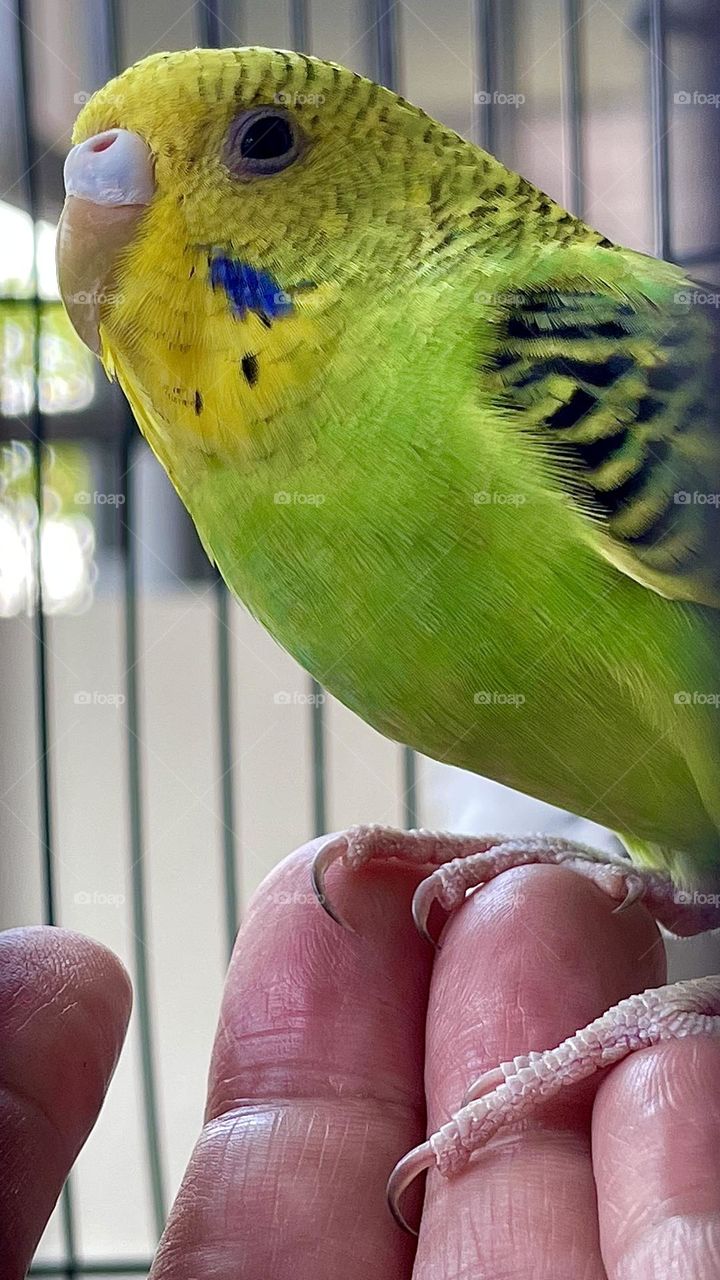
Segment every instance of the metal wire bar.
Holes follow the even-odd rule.
[[[239,921],[238,858],[236,828],[236,809],[233,758],[233,699],[229,593],[219,573],[215,585],[216,619],[216,697],[220,766],[220,780],[222,827],[222,850],[226,944],[228,955],[232,954]],[[220,10],[221,0],[202,0],[196,8],[199,42],[206,47],[222,47],[224,27]]]
[[[371,77],[396,92],[401,92],[400,39],[400,6],[392,0],[366,0],[365,11]],[[403,823],[406,828],[415,828],[418,823],[417,794],[417,762],[415,752],[409,748],[403,748],[402,764]]]
[[[220,765],[224,902],[226,940],[228,956],[232,954],[240,916],[238,880],[238,856],[236,830],[236,810],[234,778],[232,720],[233,694],[230,645],[231,641],[229,592],[219,575],[215,589],[216,611],[217,706]]]
[[[26,108],[22,114],[20,134],[20,161],[24,175],[28,209],[33,220],[34,247],[31,268],[32,297],[29,302],[32,312],[32,401],[28,417],[28,429],[33,442],[37,515],[35,547],[35,568],[36,580],[33,610],[36,644],[36,666],[38,701],[38,734],[40,750],[39,786],[40,790],[40,824],[43,859],[43,886],[44,916],[49,925],[57,922],[56,893],[53,858],[54,840],[50,777],[51,769],[50,748],[49,675],[47,657],[47,632],[43,596],[42,563],[42,527],[44,515],[43,474],[46,452],[44,416],[41,411],[39,389],[41,326],[41,301],[38,295],[36,227],[39,214],[39,199],[36,181],[35,150]],[[27,105],[29,88],[29,56],[28,41],[29,29],[26,21],[24,0],[18,0],[17,10],[20,83],[23,103]],[[23,299],[23,306],[28,307],[28,301]]]
[[[289,0],[290,33],[291,45],[296,50],[307,53],[311,52],[311,28],[309,0]]]
[[[121,43],[120,24],[117,0],[91,0],[93,13],[91,17],[93,36],[89,51],[95,65],[94,69],[99,83],[118,73],[120,69],[119,51]]]
[[[496,114],[494,108],[493,96],[497,86],[497,28],[495,0],[476,0],[473,11],[474,15],[475,43],[477,72],[475,82],[480,85],[480,90],[474,95],[475,109],[475,133],[477,144],[484,149],[494,153],[496,146]]]
[[[228,14],[228,0],[196,0],[195,13],[200,42],[203,47],[222,48],[245,43],[244,36],[245,19],[244,6],[240,0],[235,0],[232,11],[233,19],[232,26]]]
[[[580,217],[583,215],[584,197],[583,171],[584,167],[583,129],[584,121],[584,97],[583,93],[581,25],[584,17],[584,0],[562,0],[561,19],[563,23],[562,46],[562,116],[564,165],[563,170],[564,202],[569,211]]]
[[[398,92],[400,91],[399,6],[394,0],[365,0],[366,8],[366,27],[368,35],[371,67],[371,76],[380,83]]]
[[[134,1275],[147,1276],[152,1264],[152,1259],[143,1260],[123,1259],[114,1259],[110,1260],[96,1260],[84,1262],[79,1261],[73,1267],[71,1273],[72,1277],[83,1276],[111,1275],[116,1276]],[[48,1277],[66,1277],[68,1273],[67,1268],[50,1262],[36,1262],[32,1267],[28,1275]]]
[[[310,723],[312,758],[312,782],[313,832],[316,836],[324,834],[328,831],[327,801],[326,735],[325,716],[325,693],[321,685],[310,677]]]
[[[221,25],[221,18],[219,10],[219,0],[201,0],[195,10],[199,27],[201,46],[211,48],[222,48],[224,43],[222,36]]]
[[[328,828],[326,746],[325,691],[315,679],[310,677],[308,681],[312,777],[312,823],[314,836],[325,834]],[[298,51],[311,52],[311,24],[309,0],[289,0],[290,39],[291,46]]]
[[[156,1231],[159,1236],[164,1226],[166,1207],[165,1180],[159,1140],[157,1089],[153,1042],[150,983],[147,959],[147,916],[142,805],[138,663],[137,577],[134,550],[131,542],[134,520],[134,495],[130,472],[136,429],[129,407],[125,405],[124,426],[119,455],[122,497],[121,543],[124,591],[125,690],[127,713],[127,739],[126,743],[132,924],[135,989],[141,1056],[143,1107],[145,1120],[149,1181]],[[108,64],[102,69],[106,78],[118,74],[121,68],[120,14],[116,0],[102,0],[102,52]]]
[[[29,116],[30,88],[30,17],[26,0],[17,0],[15,11],[16,21],[19,93],[22,106],[19,133],[19,156],[26,193],[28,210],[33,220],[34,249],[31,269],[32,295],[32,402],[28,418],[28,427],[33,443],[37,517],[35,547],[35,590],[32,613],[35,641],[35,660],[37,703],[39,814],[41,856],[43,881],[43,918],[51,926],[57,924],[57,897],[54,863],[54,830],[52,806],[52,767],[50,711],[50,691],[46,623],[43,594],[42,567],[42,538],[44,514],[43,473],[45,454],[45,424],[40,405],[41,303],[38,293],[37,252],[37,225],[39,213],[39,193],[37,183],[37,154]],[[61,1274],[69,1278],[74,1275],[77,1261],[73,1188],[68,1177],[62,1191],[59,1206],[65,1261]]]
[[[136,561],[132,541],[134,521],[134,496],[131,472],[136,432],[129,410],[120,450],[121,491],[123,496],[122,541],[124,600],[127,733],[128,807],[130,835],[131,902],[136,1000],[141,1052],[142,1080],[149,1176],[155,1226],[159,1236],[164,1226],[166,1206],[163,1164],[160,1151],[156,1075],[153,1046],[150,984],[147,957],[147,915],[144,852],[140,741],[139,674]]]
[[[673,255],[673,261],[681,266],[690,267],[697,265],[706,264],[711,265],[720,264],[720,245],[710,246],[707,250],[694,250],[689,252],[676,254]]]
[[[653,213],[653,248],[656,255],[666,259],[672,258],[669,194],[668,107],[667,96],[667,36],[664,0],[649,0],[649,54],[648,63],[650,96],[651,158]]]

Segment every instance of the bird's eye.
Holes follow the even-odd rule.
[[[276,107],[267,106],[246,111],[235,120],[229,132],[224,151],[224,161],[236,176],[245,177],[275,174],[288,167],[300,154],[301,147],[300,130],[290,114]]]

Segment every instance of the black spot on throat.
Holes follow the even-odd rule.
[[[196,389],[195,393],[194,404],[195,412],[198,416],[202,413],[203,409],[203,398],[200,391]]]
[[[258,359],[256,355],[249,353],[242,357],[241,365],[243,374],[249,386],[254,386],[258,379],[259,368],[258,363]]]

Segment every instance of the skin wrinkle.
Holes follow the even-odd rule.
[[[691,1225],[686,1218],[678,1221],[672,1219],[661,1225],[637,1243],[637,1247],[625,1254],[611,1280],[635,1280],[639,1275],[645,1280],[666,1280],[670,1276],[675,1280],[697,1280],[700,1275],[704,1278],[720,1274],[720,1233],[716,1217],[707,1221],[696,1220]],[[705,1267],[701,1273],[697,1269],[697,1250],[694,1239],[699,1229],[704,1238],[703,1254]]]
[[[256,1058],[253,1045],[267,1038],[280,1041],[280,1047],[287,1049],[291,1042],[289,1037],[278,1034],[269,1028],[258,1036],[247,1036],[235,1042],[238,1049],[253,1056],[255,1071],[273,1083],[273,1099],[300,1101],[322,1098],[324,1102],[342,1099],[350,1088],[354,1097],[374,1100],[385,1112],[416,1115],[423,1113],[422,1107],[412,1105],[397,1096],[397,1084],[392,1092],[383,1088],[383,1076],[368,1077],[367,1071],[350,1074],[342,1077],[327,1076],[327,1066],[295,1052],[287,1064],[278,1063],[276,1054]],[[246,1078],[228,1076],[216,1083],[216,1106],[229,1107],[247,1099]],[[327,1086],[316,1093],[307,1089],[310,1083],[314,1087]],[[298,1079],[306,1083],[293,1087]]]

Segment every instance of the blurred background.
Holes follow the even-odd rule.
[[[228,596],[214,577],[169,483],[134,429],[122,397],[75,338],[58,304],[53,241],[62,201],[62,167],[78,108],[109,76],[150,52],[206,44],[267,44],[335,59],[396,88],[435,116],[491,150],[615,240],[686,265],[699,280],[717,283],[720,275],[720,33],[712,0],[228,0],[0,0],[0,721],[0,927],[47,920],[96,936],[115,950],[132,971],[137,995],[129,1041],[103,1111],[40,1247],[33,1271],[46,1276],[143,1275],[201,1122],[205,1078],[226,957],[248,896],[276,861],[316,833],[366,820],[474,831],[549,829],[614,848],[611,834],[469,775],[420,759],[385,741],[323,693]],[[709,971],[720,959],[708,942],[674,951],[674,974]]]

